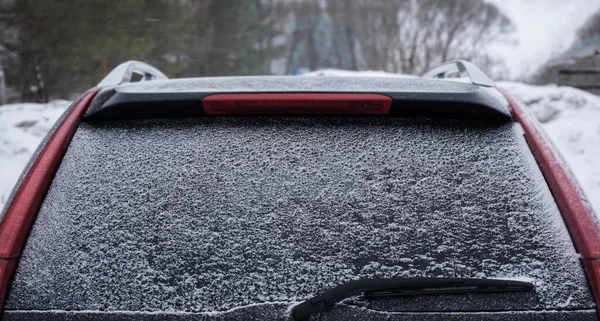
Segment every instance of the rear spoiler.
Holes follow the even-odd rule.
[[[487,122],[507,122],[512,120],[507,102],[495,88],[494,82],[481,70],[469,62],[458,60],[446,63],[430,71],[420,78],[350,78],[306,77],[292,76],[195,78],[170,80],[156,68],[142,62],[132,61],[121,64],[99,83],[103,91],[85,115],[84,121],[127,119],[194,117],[218,114],[273,114],[276,107],[278,114],[366,114],[353,105],[361,102],[359,96],[378,95],[391,100],[391,106],[384,114],[399,117],[415,117],[463,119]],[[219,95],[227,95],[228,110],[236,112],[213,113],[215,104],[220,104]],[[246,106],[271,105],[272,108],[254,108],[252,112],[244,112],[250,109],[233,107],[240,104]],[[132,77],[136,73],[142,76],[141,82],[133,83]],[[373,101],[361,101],[366,105],[371,105]],[[284,101],[284,106],[272,106]],[[337,97],[337,101],[331,101],[332,97]]]

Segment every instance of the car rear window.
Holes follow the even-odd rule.
[[[594,307],[580,263],[552,197],[516,123],[490,125],[437,120],[378,117],[211,117],[188,119],[82,122],[67,152],[29,237],[5,308],[9,310],[163,311],[213,314],[237,308],[269,303],[278,311],[336,285],[357,278],[431,276],[528,279],[537,286],[534,293],[426,296],[359,303],[371,309],[390,311],[480,311],[589,309]]]

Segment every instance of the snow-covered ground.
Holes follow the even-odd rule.
[[[600,216],[600,147],[600,97],[570,87],[544,86],[532,86],[514,82],[502,82],[498,85],[507,89],[526,103],[540,121],[555,144],[560,150],[584,189],[599,216]],[[0,106],[0,208],[2,208],[22,170],[46,133],[69,104],[69,101],[54,101],[48,104],[17,104]],[[310,73],[309,76],[380,76],[407,77],[403,75],[388,74],[381,72],[354,72],[334,70],[326,70]]]

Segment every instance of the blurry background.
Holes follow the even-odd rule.
[[[576,173],[596,207],[600,209],[600,139],[600,38],[600,0],[244,0],[0,0],[0,106],[0,144],[0,208],[5,200],[20,172],[41,139],[72,99],[100,81],[110,70],[123,61],[134,59],[151,63],[171,77],[277,74],[340,75],[419,75],[447,60],[458,59],[469,60],[479,66],[503,86],[519,96],[533,110]],[[376,71],[368,73],[344,72],[339,70]]]
[[[126,60],[136,59],[152,63],[171,77],[277,74],[296,74],[327,68],[354,70],[372,70],[419,75],[445,61],[458,58],[469,60],[482,68],[496,79],[522,80],[533,83],[561,82],[559,71],[574,57],[592,56],[600,46],[600,0],[456,0],[198,0],[136,0],[118,1],[82,0],[0,0],[0,67],[5,74],[3,98],[6,102],[29,101],[43,102],[53,98],[71,98],[95,84],[115,66]]]

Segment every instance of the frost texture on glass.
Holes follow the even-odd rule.
[[[550,193],[524,141],[518,123],[493,126],[411,119],[330,117],[227,117],[213,118],[82,123],[60,167],[28,240],[6,306],[10,310],[58,310],[151,311],[210,313],[271,302],[276,311],[336,285],[356,278],[432,276],[529,279],[537,286],[534,293],[428,296],[368,302],[350,298],[346,304],[367,307],[369,311],[457,311],[589,309],[594,306],[576,253]]]

